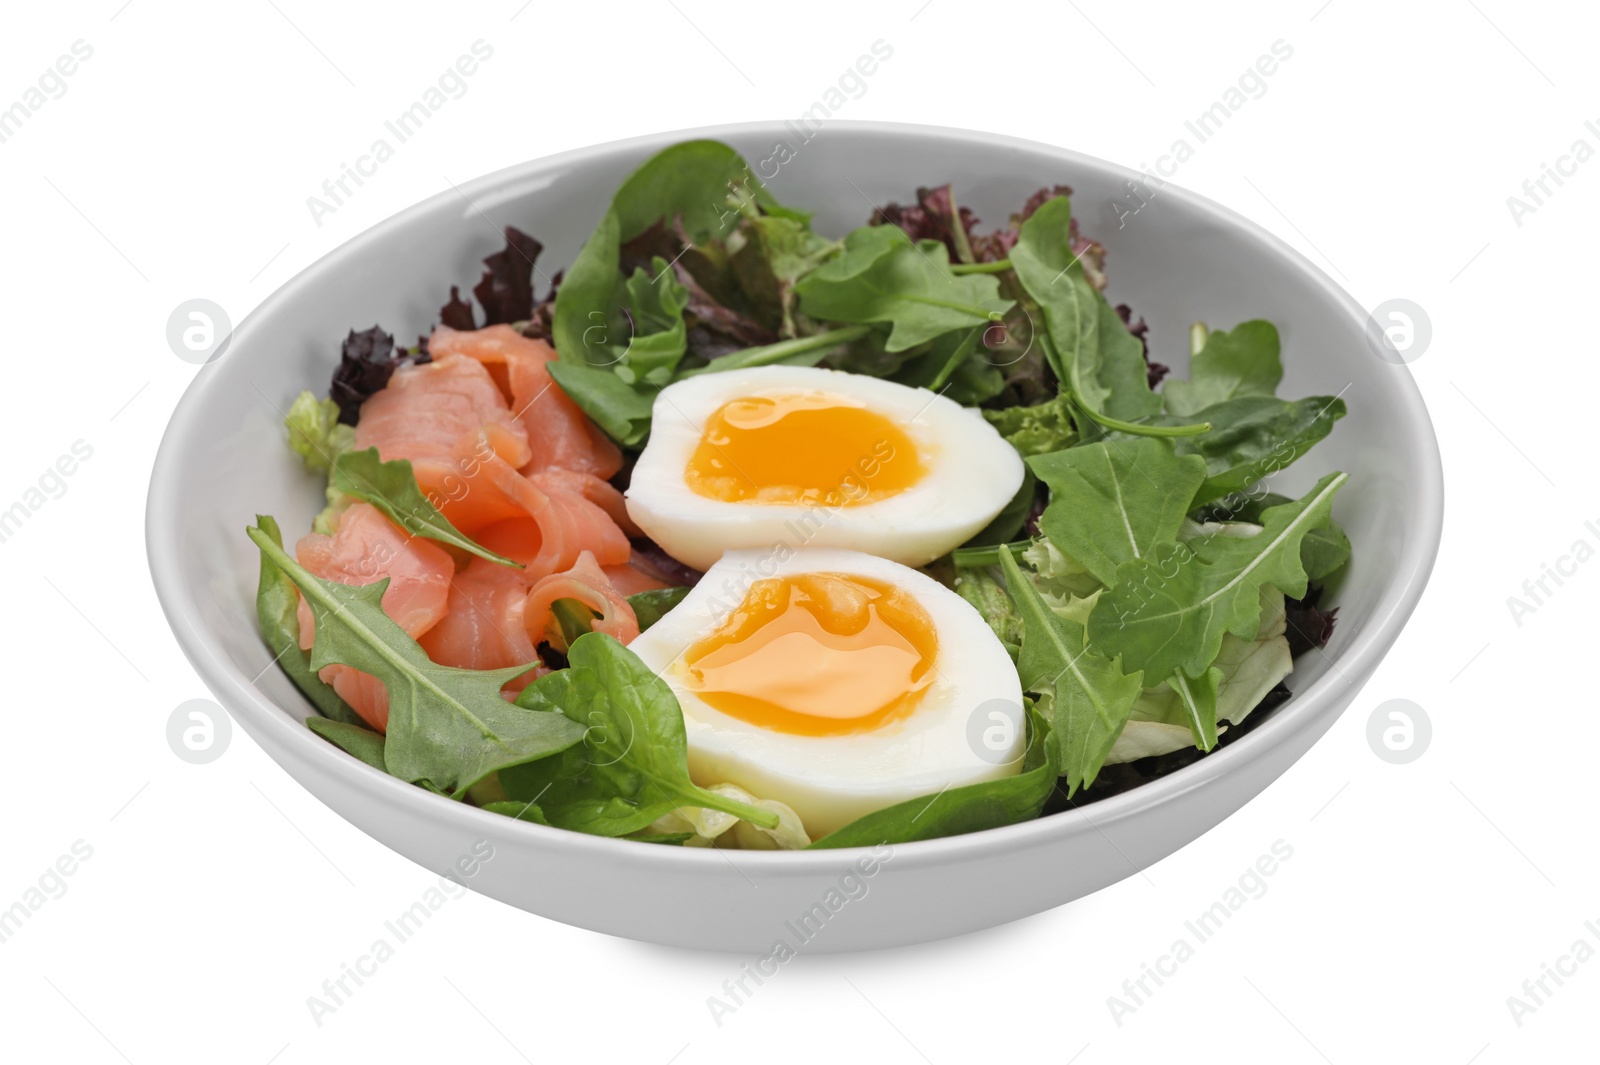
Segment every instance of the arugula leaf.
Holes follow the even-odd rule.
[[[1131,422],[1157,414],[1162,400],[1150,389],[1143,345],[1085,275],[1083,261],[1074,254],[1070,205],[1067,197],[1056,197],[1041,205],[1021,227],[1010,258],[1019,282],[1040,308],[1047,328],[1041,336],[1051,368],[1079,403],[1091,411]]]
[[[1176,415],[1194,415],[1215,404],[1244,396],[1274,396],[1283,373],[1280,357],[1280,338],[1275,326],[1266,320],[1252,320],[1239,324],[1232,332],[1214,331],[1209,333],[1203,347],[1192,359],[1189,380],[1169,380],[1164,384],[1162,394],[1167,412]]]
[[[1029,406],[1013,406],[981,412],[987,421],[1025,457],[1059,451],[1078,442],[1072,416],[1073,411],[1070,393],[1061,393],[1046,402]]]
[[[1342,398],[1321,396],[1286,402],[1269,396],[1249,396],[1226,401],[1203,409],[1193,417],[1211,423],[1212,432],[1173,439],[1178,453],[1199,455],[1207,461],[1207,478],[1194,499],[1195,506],[1245,491],[1264,477],[1289,466],[1330,433],[1335,422],[1347,412]],[[1186,424],[1187,418],[1164,417],[1151,420],[1154,425]]]
[[[314,471],[328,471],[335,459],[354,444],[354,428],[341,423],[339,405],[331,399],[317,400],[310,391],[302,391],[292,404],[284,420],[287,429],[290,448],[299,456],[307,467]]]
[[[1142,690],[1142,672],[1124,673],[1119,657],[1107,657],[1091,647],[1086,627],[1053,611],[1019,568],[1008,547],[1000,550],[1001,569],[1022,621],[1023,637],[1017,667],[1025,690],[1038,692],[1051,724],[1051,743],[1056,746],[1060,769],[1068,784],[1068,797],[1093,782]]]
[[[1012,306],[1012,301],[1000,299],[997,279],[983,275],[958,276],[950,273],[946,246],[929,240],[915,246],[891,227],[863,227],[846,236],[842,253],[818,267],[797,284],[801,309],[811,317],[846,323],[888,323],[892,328],[885,349],[891,353],[902,352],[954,330],[986,325]]]
[[[1301,561],[1310,581],[1320,581],[1343,567],[1350,560],[1351,546],[1347,535],[1337,521],[1330,518],[1326,525],[1310,531],[1302,542]],[[1229,507],[1218,504],[1204,510],[1199,520],[1223,520],[1258,524],[1265,509],[1291,502],[1290,498],[1281,494],[1268,492],[1257,496],[1247,496],[1236,500],[1236,505]]]
[[[1126,562],[1118,569],[1116,583],[1103,595],[1090,618],[1089,635],[1096,646],[1154,677],[1165,677],[1179,669],[1196,678],[1217,659],[1224,633],[1253,639],[1261,617],[1261,587],[1267,584],[1296,599],[1306,593],[1307,577],[1299,558],[1304,535],[1328,522],[1334,496],[1349,476],[1338,472],[1325,477],[1300,501],[1268,509],[1262,516],[1262,531],[1253,537],[1214,536],[1184,544],[1161,545],[1148,555]]]
[[[264,552],[261,557],[257,597],[257,618],[265,642],[290,679],[326,718],[340,722],[359,723],[360,719],[331,686],[324,682],[310,666],[310,654],[299,647],[298,593],[293,582]],[[273,544],[281,548],[282,540],[278,524],[271,516],[257,514],[257,525]]]
[[[509,798],[534,802],[551,825],[599,835],[618,836],[638,832],[669,811],[684,806],[720,810],[764,827],[777,827],[777,815],[698,787],[689,778],[682,711],[670,687],[613,637],[590,631],[574,641],[568,653],[569,668],[542,676],[520,694],[517,706],[560,712],[578,728],[583,742],[553,759],[520,765],[502,772],[500,778]]]
[[[387,772],[384,756],[385,740],[383,735],[361,725],[311,716],[305,722],[310,730],[372,767]]]
[[[670,587],[640,592],[628,597],[628,602],[634,611],[641,632],[646,630],[668,612],[679,604],[691,589],[685,587]]]
[[[1139,438],[1132,440],[1108,440],[1029,458],[1029,466],[1051,488],[1050,502],[1040,518],[1039,531],[1108,587],[1115,582],[1118,565],[1148,553],[1155,545],[1174,541],[1206,472],[1204,461],[1194,455],[1179,456],[1166,439]]]
[[[903,843],[964,834],[1031,820],[1037,816],[1056,785],[1059,774],[1055,744],[1049,743],[1049,724],[1031,705],[1027,710],[1030,734],[1021,772],[1015,776],[946,790],[931,797],[925,796],[903,802],[857,819],[812,843],[808,849],[830,849]]]
[[[411,463],[403,458],[386,462],[380,459],[378,449],[374,447],[359,451],[349,451],[340,455],[333,464],[330,481],[332,488],[370,503],[408,534],[438,541],[499,564],[520,568],[518,563],[482,547],[455,528],[427,498],[418,486]]]
[[[384,755],[387,772],[411,782],[427,782],[456,796],[491,773],[564,750],[583,738],[584,729],[561,715],[527,710],[506,701],[499,693],[503,685],[532,669],[536,663],[485,672],[436,665],[407,633],[384,613],[380,602],[388,579],[357,587],[319,579],[300,567],[264,528],[251,527],[246,531],[264,555],[293,581],[314,613],[316,634],[308,667],[314,671],[333,664],[347,665],[373,675],[385,685],[390,703]]]

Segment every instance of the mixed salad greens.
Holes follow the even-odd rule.
[[[1339,397],[1280,398],[1280,337],[1271,322],[1252,320],[1222,331],[1193,326],[1187,381],[1149,359],[1145,323],[1107,300],[1105,250],[1079,233],[1067,187],[1039,190],[1004,227],[983,234],[949,186],[918,190],[914,205],[888,205],[838,240],[813,232],[809,213],[779,204],[728,145],[697,140],[661,151],[627,179],[572,265],[540,296],[533,281],[540,244],[512,228],[474,291],[478,310],[453,287],[439,321],[458,330],[503,323],[555,345],[550,376],[627,453],[649,438],[653,398],[663,386],[689,376],[763,364],[822,365],[923,387],[976,408],[1026,458],[1027,478],[1011,505],[972,541],[927,568],[977,609],[1014,658],[1028,701],[1028,750],[1020,774],[880,810],[810,845],[818,848],[905,842],[1011,824],[1110,793],[1225,744],[1284,697],[1293,655],[1327,643],[1334,615],[1317,607],[1321,586],[1347,563],[1351,546],[1330,511],[1347,475],[1330,472],[1299,500],[1268,493],[1261,482],[1307,453],[1346,411]],[[248,533],[261,552],[258,622],[280,664],[321,713],[309,727],[362,761],[413,784],[511,816],[586,833],[681,845],[692,832],[664,830],[675,811],[716,811],[767,831],[739,837],[748,845],[774,845],[780,817],[755,798],[697,787],[688,776],[683,719],[671,689],[580,607],[560,612],[565,646],[542,648],[552,669],[508,702],[501,688],[540,663],[493,671],[439,666],[379,605],[387,581],[356,587],[314,577],[284,549],[276,522],[264,515]],[[351,425],[400,364],[428,360],[426,342],[404,350],[378,327],[348,338],[327,400],[304,394],[289,412],[290,443],[310,468],[329,475],[330,513],[359,498],[409,533],[500,563],[514,564],[459,533],[419,488],[410,464],[354,449]],[[371,731],[317,675],[328,664],[350,665],[383,681],[391,700],[387,734]],[[680,586],[631,598],[645,628],[684,595]],[[301,651],[296,613],[302,598],[315,618],[315,644]],[[698,575],[663,557],[685,586]]]

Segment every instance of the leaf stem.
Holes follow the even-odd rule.
[[[1143,425],[1127,422],[1096,412],[1074,399],[1073,405],[1090,419],[1105,428],[1133,435],[1166,438],[1195,436],[1211,431],[1212,425],[1208,422],[1171,426]]]
[[[974,274],[990,274],[1001,273],[1013,268],[1010,259],[1002,259],[997,261],[970,263],[956,263],[950,265],[950,272],[957,275]]]
[[[852,325],[762,346],[747,348],[714,359],[706,366],[687,371],[680,376],[685,377],[728,369],[767,365],[797,355],[850,342],[867,334],[872,328],[868,325]]]
[[[977,568],[1000,565],[1000,553],[1003,547],[1020,553],[1032,545],[1031,539],[1012,543],[968,548],[958,548],[951,552],[952,563],[959,568]]]
[[[961,210],[955,198],[952,185],[949,191],[950,214],[950,230],[957,255],[961,265],[973,264],[974,256],[970,241],[961,217]]]

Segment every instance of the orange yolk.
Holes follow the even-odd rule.
[[[890,497],[918,483],[925,471],[915,443],[895,422],[847,397],[813,392],[744,397],[725,403],[707,421],[701,440],[685,470],[686,483],[695,493],[722,501],[779,504],[810,503],[845,507]]]
[[[836,735],[872,730],[911,713],[934,677],[938,643],[932,620],[913,596],[891,585],[861,577],[822,572],[757,581],[724,625],[689,648],[684,657],[683,682],[707,704],[725,714],[773,731],[815,736]]]

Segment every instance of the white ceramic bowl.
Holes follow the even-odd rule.
[[[931,127],[833,121],[803,145],[785,123],[758,123],[657,135],[575,151],[510,168],[434,197],[365,232],[299,274],[241,323],[225,356],[200,370],[174,415],[154,466],[146,522],[154,585],[177,638],[201,677],[241,726],[311,793],[370,835],[433,871],[445,871],[483,839],[495,848],[469,886],[523,909],[574,925],[662,944],[767,954],[778,939],[814,952],[871,949],[940,938],[1007,922],[1072,900],[1129,876],[1204,834],[1278,777],[1326,731],[1367,680],[1415,607],[1437,552],[1444,504],[1440,460],[1429,418],[1407,368],[1375,358],[1364,337],[1367,313],[1321,271],[1261,228],[1202,198],[1168,186],[1119,229],[1113,202],[1134,172],[1069,151],[1008,137]],[[257,512],[275,514],[292,542],[322,505],[320,487],[284,447],[280,412],[302,388],[324,389],[346,330],[379,323],[402,339],[427,332],[451,285],[475,282],[481,258],[501,243],[490,225],[514,224],[544,241],[546,274],[571,261],[624,175],[653,152],[690,136],[725,139],[755,164],[785,140],[798,151],[770,184],[781,202],[815,210],[819,231],[838,234],[867,220],[871,203],[912,200],[915,187],[953,181],[961,203],[998,225],[1040,186],[1068,183],[1085,233],[1107,245],[1112,302],[1127,301],[1150,322],[1154,357],[1183,373],[1191,321],[1227,327],[1252,316],[1272,319],[1283,333],[1286,395],[1343,394],[1350,415],[1283,479],[1293,493],[1335,467],[1353,475],[1335,510],[1354,543],[1354,558],[1336,597],[1340,622],[1326,653],[1302,656],[1289,683],[1297,694],[1250,734],[1183,769],[1089,807],[997,830],[899,846],[863,878],[857,851],[728,853],[614,841],[520,822],[437,797],[363,765],[305,729],[310,706],[269,662],[252,611],[258,556],[242,531]]]

